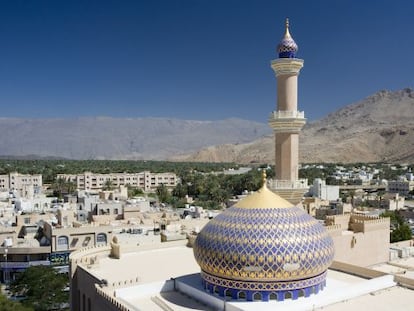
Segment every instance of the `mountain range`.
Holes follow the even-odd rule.
[[[373,162],[414,163],[414,92],[410,87],[396,91],[380,91],[356,103],[348,105],[337,111],[328,115],[322,119],[306,124],[300,135],[300,162],[305,163],[330,162],[334,163]],[[246,163],[252,162],[269,163],[274,163],[274,140],[273,135],[268,135],[257,140],[244,144],[228,144],[216,146],[210,146],[186,157],[180,157],[181,160],[204,161],[218,161]]]
[[[70,159],[129,159],[164,160],[177,155],[194,152],[206,146],[233,143],[245,143],[267,134],[271,131],[266,124],[238,119],[231,119],[216,121],[204,121],[182,120],[167,118],[122,118],[100,117],[89,118],[85,117],[73,119],[34,119],[0,118],[0,156],[27,157],[54,157]]]
[[[0,118],[0,156],[27,157],[50,157],[72,159],[132,159],[215,162],[260,163],[274,163],[274,144],[272,132],[267,124],[234,118],[216,121],[201,121],[166,118],[135,118],[83,117],[71,119],[38,119]],[[396,91],[381,91],[358,102],[347,106],[319,120],[307,123],[300,134],[300,161],[304,163],[327,162],[378,162],[376,161],[414,163],[414,90],[407,88]]]

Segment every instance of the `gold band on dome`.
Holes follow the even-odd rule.
[[[287,208],[295,206],[289,202],[273,192],[267,188],[265,179],[263,185],[257,192],[250,195],[236,203],[233,207],[254,209],[259,208]],[[267,175],[263,170],[265,176]]]

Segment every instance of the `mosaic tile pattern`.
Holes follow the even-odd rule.
[[[266,290],[267,285],[274,283],[273,291],[281,284],[293,284],[299,288],[304,288],[310,286],[314,277],[320,281],[320,276],[326,271],[333,259],[334,253],[333,241],[323,226],[301,209],[297,207],[283,208],[249,208],[231,207],[209,222],[198,235],[194,245],[194,252],[195,258],[201,268],[205,281],[222,286],[224,283],[216,281],[220,279],[227,282],[231,280],[240,281],[244,284],[252,282]],[[238,282],[231,282],[232,286]]]
[[[297,50],[298,52],[298,47],[294,40],[290,36],[288,37],[284,37],[280,43],[277,48],[278,54],[279,52],[279,57],[283,58],[285,57],[290,58],[294,58],[296,55]]]

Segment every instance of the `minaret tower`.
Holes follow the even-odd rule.
[[[276,179],[269,182],[270,188],[275,192],[292,203],[295,204],[299,203],[303,195],[308,188],[306,180],[298,178],[299,144],[299,133],[306,122],[303,112],[297,111],[297,94],[298,76],[304,62],[302,59],[295,58],[298,47],[289,32],[289,20],[286,18],[286,28],[284,36],[277,48],[279,57],[271,62],[271,66],[275,73],[277,80],[277,110],[272,113],[269,119],[269,125],[273,129],[275,136],[275,167]]]

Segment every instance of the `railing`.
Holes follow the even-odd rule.
[[[50,261],[46,260],[40,260],[40,261],[20,262],[15,262],[11,261],[5,262],[0,262],[0,268],[4,269],[5,268],[10,269],[14,268],[15,269],[22,269],[27,268],[31,266],[44,265],[50,265]]]
[[[297,118],[304,119],[305,117],[304,112],[302,111],[273,111],[270,115],[270,119],[282,119],[286,118],[288,119],[293,118]]]
[[[268,180],[267,183],[269,188],[272,189],[305,189],[309,188],[307,179],[300,179],[296,180]]]

